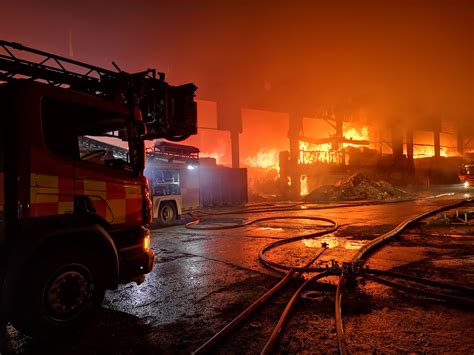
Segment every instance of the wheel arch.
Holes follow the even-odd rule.
[[[97,224],[78,226],[66,229],[59,229],[46,231],[36,238],[23,238],[11,248],[5,277],[2,289],[2,309],[8,311],[14,298],[18,283],[21,283],[21,278],[24,266],[35,257],[47,250],[56,249],[64,247],[90,247],[98,251],[98,256],[104,258],[104,269],[108,277],[107,288],[116,288],[119,282],[119,261],[118,252],[114,242],[108,232],[101,226]]]
[[[158,198],[154,199],[153,204],[153,219],[157,219],[159,216],[159,211],[161,206],[166,203],[172,203],[173,206],[175,210],[177,216],[179,216],[179,208],[178,203],[175,198],[168,198],[164,197],[166,198]]]
[[[174,210],[177,218],[178,214],[178,208],[176,200],[172,199],[170,200],[162,200],[160,204],[160,205],[166,203],[171,204],[174,208]]]

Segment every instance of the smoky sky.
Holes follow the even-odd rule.
[[[217,101],[219,105],[228,105],[307,115],[313,115],[323,108],[339,106],[363,107],[373,120],[396,121],[423,121],[438,117],[461,121],[470,126],[474,118],[474,0],[450,0],[270,1],[225,0],[221,1],[191,0],[160,1],[130,0],[105,1],[1,0],[0,38],[68,56],[73,54],[75,59],[111,68],[111,60],[127,71],[137,71],[152,67],[167,73],[168,81],[175,84],[193,81],[198,87],[198,98]]]

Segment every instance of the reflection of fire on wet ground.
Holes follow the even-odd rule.
[[[329,234],[325,236],[317,239],[306,239],[301,242],[307,247],[316,248],[321,248],[325,242],[328,248],[341,248],[354,250],[355,249],[359,249],[368,242],[364,240],[351,240],[343,239],[332,234]]]

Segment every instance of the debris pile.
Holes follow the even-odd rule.
[[[394,187],[390,183],[383,181],[376,182],[371,180],[361,173],[357,173],[349,177],[340,181],[335,185],[327,185],[321,186],[314,190],[302,199],[305,201],[344,201],[367,200],[380,200],[406,198],[411,196],[410,194]]]

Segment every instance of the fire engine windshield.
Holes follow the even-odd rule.
[[[180,186],[179,171],[177,170],[162,169],[156,168],[158,169],[153,169],[152,186],[154,196],[179,195],[180,195]]]

